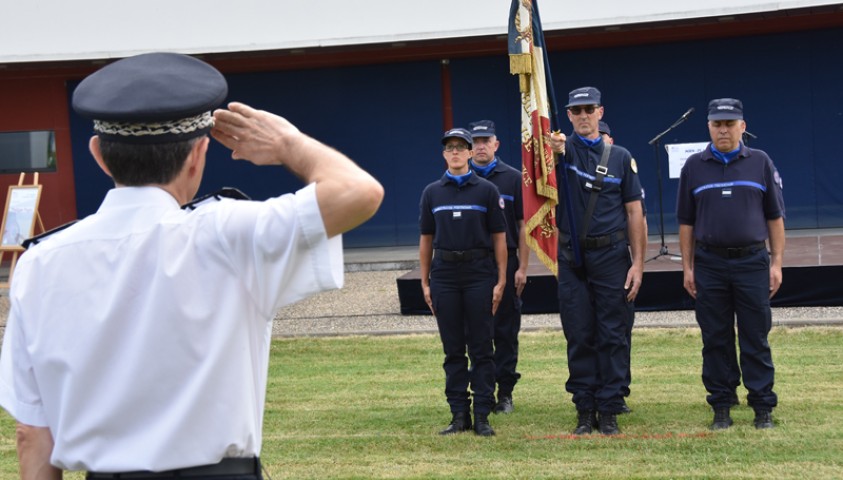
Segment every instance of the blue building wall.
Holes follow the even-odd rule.
[[[843,54],[836,46],[843,45],[843,29],[653,45],[556,52],[549,57],[560,107],[566,103],[568,90],[585,85],[597,86],[603,93],[606,121],[611,125],[616,142],[630,150],[637,160],[646,197],[650,234],[658,234],[658,213],[663,210],[666,234],[676,233],[675,206],[678,179],[668,178],[668,159],[664,149],[659,154],[664,194],[659,208],[655,150],[647,142],[672,124],[688,107],[696,108],[690,118],[663,138],[661,144],[708,141],[705,112],[708,99],[729,96],[743,100],[748,130],[759,137],[749,145],[768,151],[783,177],[788,229],[843,227],[843,158],[833,143],[843,132]],[[227,75],[231,98],[284,116],[306,133],[343,151],[378,178],[387,189],[383,207],[367,224],[345,236],[346,247],[408,245],[417,244],[418,197],[425,185],[439,178],[445,169],[439,139],[442,132],[441,65],[437,62],[412,62],[396,64]],[[454,123],[457,127],[482,118],[495,120],[502,145],[499,153],[504,160],[520,169],[520,107],[517,78],[509,74],[508,57],[501,56],[450,60]],[[234,185],[258,200],[300,187],[299,181],[280,167],[255,167],[245,162],[232,162],[221,145],[210,149],[208,168],[199,194]],[[94,212],[109,184],[87,153],[90,123],[70,114],[79,217]],[[571,131],[564,110],[561,115],[563,133]]]

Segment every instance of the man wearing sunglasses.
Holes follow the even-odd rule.
[[[570,92],[567,113],[575,131],[568,137],[559,133],[551,134],[551,148],[560,155],[556,175],[560,182],[567,176],[577,237],[572,239],[566,205],[561,198],[557,213],[559,233],[559,282],[558,295],[561,321],[566,338],[569,376],[565,386],[577,408],[577,424],[573,434],[588,434],[598,427],[600,433],[610,435],[619,433],[616,415],[623,412],[625,380],[629,364],[627,333],[633,319],[633,302],[640,288],[647,240],[641,204],[641,188],[635,161],[625,148],[605,142],[599,131],[599,123],[604,113],[600,91],[593,87],[581,87]],[[578,242],[582,263],[576,265],[571,242]]]

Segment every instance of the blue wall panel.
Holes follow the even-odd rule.
[[[412,244],[418,241],[418,200],[424,185],[440,175],[444,169],[438,140],[442,132],[440,70],[438,62],[424,62],[362,67],[226,75],[229,82],[229,98],[284,116],[302,131],[343,152],[381,181],[387,190],[384,204],[377,214],[364,225],[343,236],[347,247]],[[300,188],[302,183],[282,167],[255,167],[247,162],[230,160],[230,152],[216,142],[212,142],[200,194],[211,192],[225,186],[238,187],[253,198],[262,199]],[[86,153],[87,132],[91,130],[90,123],[73,114],[72,123],[77,190],[77,206],[80,217],[94,212],[110,185]]]
[[[611,126],[617,143],[629,149],[637,160],[647,203],[650,234],[658,234],[658,213],[663,208],[666,234],[676,233],[675,206],[678,179],[668,177],[668,157],[663,149],[659,152],[664,200],[659,205],[656,154],[647,142],[668,127],[691,106],[696,110],[689,119],[665,136],[660,144],[708,141],[705,110],[709,99],[731,95],[744,101],[748,130],[759,137],[749,144],[768,152],[783,176],[788,229],[843,227],[843,158],[833,143],[843,134],[843,54],[837,46],[843,45],[843,28],[820,31],[652,45],[555,52],[549,55],[560,109],[566,103],[568,90],[585,85],[597,86],[604,93],[605,119]],[[383,206],[373,219],[345,237],[347,246],[416,245],[418,238],[418,200],[423,187],[441,176],[445,168],[441,152],[442,114],[441,65],[434,61],[383,65],[227,75],[231,89],[230,97],[285,116],[305,132],[341,150],[377,177],[387,189]],[[520,168],[520,98],[517,77],[510,75],[507,55],[502,52],[499,56],[450,60],[454,125],[465,126],[471,121],[484,118],[495,120],[502,145],[498,153],[507,163]],[[208,168],[200,194],[225,186],[236,186],[258,199],[298,188],[300,183],[282,168],[260,168],[228,160],[228,153],[217,144],[209,152]],[[74,163],[77,186],[77,206],[80,216],[94,212],[109,185],[86,151],[91,124],[71,114]],[[561,117],[562,132],[572,131],[563,109]]]
[[[452,60],[451,67],[453,84],[452,88],[454,125],[467,128],[470,122],[485,119],[494,121],[496,125],[496,132],[501,145],[497,153],[501,159],[515,168],[521,170],[521,134],[520,97],[518,89],[518,77],[509,74],[509,61],[508,56],[503,56]]]
[[[788,140],[800,148],[800,154],[791,159],[792,167],[806,175],[811,174],[815,182],[809,186],[816,195],[817,220],[819,228],[843,227],[843,150],[835,144],[843,138],[843,63],[843,29],[817,32],[813,35],[809,50],[803,54],[811,58],[811,74],[812,82],[808,90],[788,90],[791,101],[783,102],[786,113],[778,120],[781,124],[789,126],[793,136]],[[791,190],[789,177],[785,186],[786,202],[797,194]]]

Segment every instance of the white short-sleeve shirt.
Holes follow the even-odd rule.
[[[170,194],[154,186],[111,189],[97,213],[30,249],[21,256],[10,293],[11,307],[0,360],[0,405],[21,423],[49,427],[56,441],[50,463],[62,469],[107,472],[171,469],[216,463],[223,458],[259,455],[272,323],[276,309],[321,291],[341,287],[343,273],[341,236],[327,238],[312,184],[295,193],[261,202],[225,200],[184,212]]]

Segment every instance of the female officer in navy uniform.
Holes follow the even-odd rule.
[[[435,315],[445,355],[446,395],[453,417],[451,423],[440,434],[453,434],[472,429],[471,406],[468,389],[470,381],[474,397],[474,430],[477,435],[492,436],[494,432],[489,423],[488,416],[494,404],[495,368],[493,357],[494,313],[502,297],[506,281],[507,252],[505,234],[506,224],[503,212],[504,203],[496,187],[470,170],[468,161],[472,154],[470,133],[461,127],[446,131],[442,140],[448,168],[443,177],[424,188],[420,203],[420,253],[421,281],[425,300]],[[468,363],[470,357],[472,367],[469,372]]]

